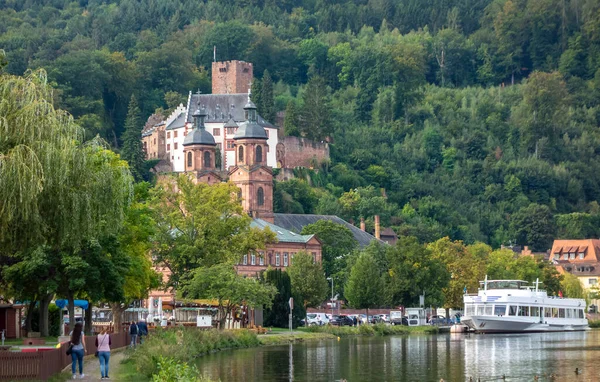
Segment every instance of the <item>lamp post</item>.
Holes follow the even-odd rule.
[[[334,289],[334,282],[332,277],[329,277],[326,279],[331,281],[331,286],[332,290],[331,295],[331,309],[332,319],[333,317],[333,307]]]

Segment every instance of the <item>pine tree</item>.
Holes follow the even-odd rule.
[[[265,69],[261,83],[261,105],[259,110],[259,114],[267,121],[273,123],[275,122],[276,116],[274,101],[273,90],[273,83],[269,72]]]
[[[121,152],[121,157],[129,163],[130,170],[136,181],[143,181],[146,175],[145,164],[145,154],[142,149],[141,134],[142,130],[141,113],[138,103],[134,95],[132,95],[129,105],[128,113],[125,122],[125,130],[123,134],[123,144]]]
[[[301,131],[303,136],[316,140],[324,140],[331,132],[330,113],[329,98],[330,100],[329,90],[323,78],[319,76],[314,76],[308,82],[304,91],[303,96],[304,105],[301,114]]]
[[[299,118],[297,109],[294,101],[289,101],[287,105],[285,113],[284,126],[284,134],[287,136],[299,136],[300,132],[298,127],[299,123]]]
[[[252,101],[257,107],[258,114],[262,116],[262,112],[261,108],[262,102],[262,84],[260,80],[255,78],[253,81],[251,88],[251,99]]]

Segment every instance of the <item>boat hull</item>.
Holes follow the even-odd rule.
[[[574,331],[582,331],[590,329],[586,323],[544,323],[536,322],[526,319],[513,318],[490,316],[466,316],[461,319],[461,323],[466,325],[471,329],[480,333],[509,333],[532,332],[551,332]]]

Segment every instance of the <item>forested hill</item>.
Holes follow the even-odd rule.
[[[254,63],[257,104],[262,114],[273,120],[276,112],[286,110],[285,134],[332,140],[332,163],[320,165],[320,171],[297,171],[304,180],[276,184],[276,207],[279,211],[335,214],[357,221],[364,216],[370,224],[375,213],[402,235],[413,235],[426,242],[445,236],[470,242],[483,241],[495,246],[512,243],[527,244],[544,251],[555,237],[596,237],[600,235],[600,128],[600,2],[596,0],[227,0],[0,0],[0,48],[5,51],[5,60],[0,54],[0,71],[21,75],[28,69],[45,68],[56,89],[58,106],[70,111],[91,137],[100,133],[119,151],[128,102],[134,93],[145,117],[159,108],[166,112],[185,99],[188,91],[194,89],[210,92],[210,65],[216,45],[218,60],[240,59]]]

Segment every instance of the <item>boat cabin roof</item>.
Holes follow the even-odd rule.
[[[526,281],[522,280],[487,280],[487,285],[487,289],[524,289],[528,288],[527,284],[530,284]],[[486,283],[485,281],[481,281],[480,284],[483,285]]]

